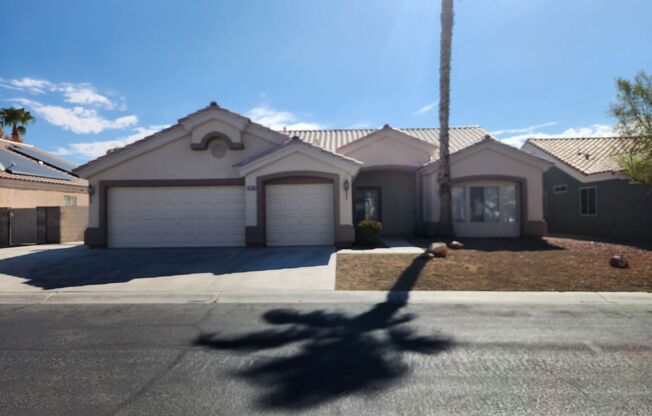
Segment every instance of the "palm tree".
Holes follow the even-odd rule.
[[[452,211],[451,182],[449,140],[450,82],[453,18],[453,0],[442,0],[440,50],[440,84],[439,115],[440,130],[439,165],[438,177],[440,204],[439,227],[439,235],[453,236]]]
[[[25,135],[27,125],[34,122],[35,120],[31,113],[23,108],[16,108],[10,107],[8,108],[0,109],[0,127],[11,126],[11,140],[17,142],[22,143],[23,141],[22,136]]]

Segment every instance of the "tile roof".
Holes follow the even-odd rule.
[[[333,152],[342,146],[352,142],[370,134],[379,129],[335,129],[333,130],[299,130],[283,131],[282,133],[292,136],[297,136],[307,142],[318,146]],[[480,141],[488,134],[485,130],[478,126],[470,126],[468,127],[451,127],[449,131],[450,139],[450,152],[452,153],[462,149]],[[395,128],[397,130],[414,137],[432,144],[438,145],[439,141],[439,128]]]
[[[211,102],[209,105],[185,116],[179,119],[176,123],[169,126],[144,138],[119,148],[114,149],[110,152],[77,167],[74,171],[78,172],[103,160],[112,158],[115,156],[131,149],[139,147],[147,143],[155,140],[169,132],[181,126],[181,123],[199,115],[215,110],[237,117],[245,119],[250,123],[263,129],[275,133],[279,133],[283,134],[283,132],[278,132],[258,123],[254,122],[248,118],[220,106],[215,102]]]
[[[355,164],[362,164],[362,162],[350,157],[328,150],[316,145],[300,139],[296,140],[293,136],[280,146],[270,148],[252,156],[235,164],[234,167],[237,168],[247,165],[287,147],[291,145],[299,144],[313,148],[314,148],[324,153]]]
[[[209,111],[218,110],[247,120],[252,124],[273,132],[291,137],[297,136],[305,142],[316,146],[333,153],[340,147],[375,132],[380,129],[353,129],[276,131],[252,121],[248,118],[212,103],[211,105],[194,112],[178,120],[179,122],[149,136],[106,154],[77,167],[73,172],[79,172],[103,160],[112,158],[116,155],[155,140],[179,126],[181,122]],[[478,126],[470,126],[466,127],[450,127],[450,153],[455,152],[480,141],[488,134],[485,130]],[[421,140],[437,145],[439,140],[439,128],[395,128],[397,130]]]
[[[628,150],[633,143],[633,139],[626,137],[584,137],[582,138],[551,138],[529,139],[527,142],[564,163],[584,174],[588,175],[605,172],[618,171],[622,170],[617,161],[617,155],[622,154]]]

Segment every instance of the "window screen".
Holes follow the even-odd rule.
[[[75,196],[68,195],[64,195],[64,205],[67,206],[77,206],[77,197]]]

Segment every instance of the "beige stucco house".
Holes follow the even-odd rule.
[[[89,227],[86,233],[86,243],[91,246],[128,247],[282,245],[346,245],[354,241],[354,224],[365,218],[380,220],[386,234],[436,234],[439,208],[436,179],[438,146],[438,129],[396,129],[388,126],[378,129],[299,131],[274,131],[212,103],[207,107],[182,118],[175,125],[79,167],[75,172],[89,180],[91,191]],[[451,141],[455,229],[457,235],[470,237],[540,235],[545,232],[542,209],[542,174],[551,163],[493,140],[479,127],[451,128]]]

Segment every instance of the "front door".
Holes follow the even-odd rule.
[[[355,224],[363,220],[372,220],[382,222],[381,211],[381,191],[379,187],[363,187],[359,188],[356,188],[354,192],[354,208]]]

